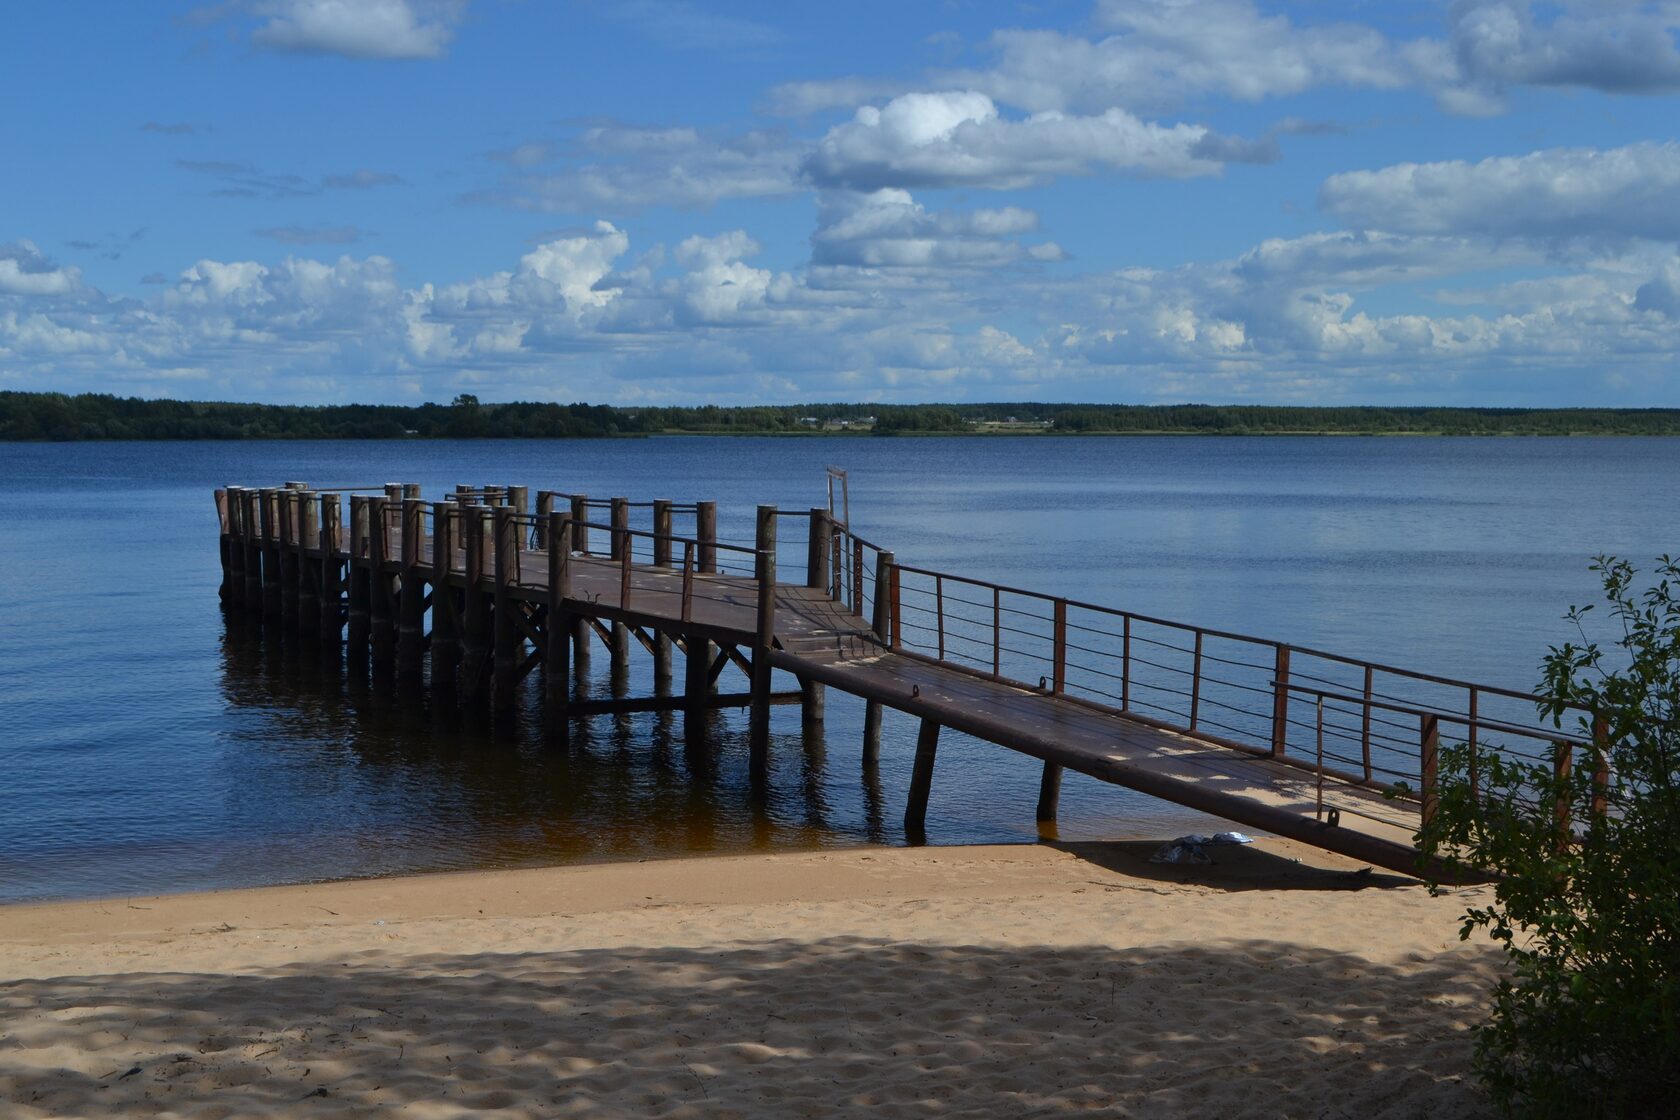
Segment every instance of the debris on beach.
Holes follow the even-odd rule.
[[[1187,834],[1165,844],[1151,856],[1149,862],[1160,864],[1186,863],[1191,864],[1211,864],[1214,860],[1205,850],[1207,846],[1252,843],[1252,838],[1240,832],[1228,831],[1214,834],[1210,837],[1199,834]]]

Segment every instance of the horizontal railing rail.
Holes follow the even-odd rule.
[[[1556,750],[1598,749],[1589,741],[1540,725],[1541,696],[1187,623],[928,568],[894,564],[888,582],[891,648],[907,653],[1312,770],[1332,765],[1337,778],[1397,794],[1426,816],[1433,811],[1436,757],[1442,726],[1461,729],[1471,748],[1471,783],[1476,789],[1478,752],[1497,751],[1531,762],[1545,761],[1534,743]]]

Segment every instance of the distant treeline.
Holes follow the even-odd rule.
[[[626,408],[602,405],[525,402],[490,404],[464,394],[449,404],[304,406],[121,398],[109,395],[0,392],[0,440],[219,439],[598,438],[684,432],[749,434],[846,431],[878,434],[988,432],[1269,434],[1296,433],[1494,435],[1680,435],[1680,409],[1576,409],[1305,407],[1188,404],[1162,406],[1022,403],[893,405],[872,403],[781,406]]]

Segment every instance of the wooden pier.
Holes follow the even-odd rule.
[[[511,708],[527,676],[540,669],[546,718],[558,726],[604,712],[748,709],[751,762],[757,773],[769,764],[771,707],[798,703],[806,722],[822,721],[827,687],[864,699],[863,766],[879,760],[881,711],[891,707],[921,720],[904,822],[912,839],[923,833],[942,727],[1043,759],[1037,820],[1054,821],[1065,768],[1401,872],[1418,870],[1413,834],[1435,806],[1437,753],[1444,738],[1566,766],[1596,746],[1539,723],[1534,696],[905,565],[823,507],[795,513],[761,505],[751,545],[719,540],[716,504],[598,498],[520,487],[464,487],[430,502],[411,483],[316,490],[296,481],[279,487],[217,489],[224,605],[280,636],[368,660],[396,680],[471,702]],[[616,686],[638,649],[653,661],[654,696],[576,699],[571,678],[598,641],[607,649]],[[791,676],[798,687],[775,691],[775,670]],[[793,553],[796,571],[779,570],[778,557]],[[674,663],[680,656],[682,688],[674,692]]]

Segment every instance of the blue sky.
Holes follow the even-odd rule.
[[[777,5],[675,0],[238,0],[215,3],[66,2],[7,6],[0,34],[0,388],[297,402],[546,399],[623,403],[962,400],[1680,406],[1680,3],[1253,3],[1243,0]]]

